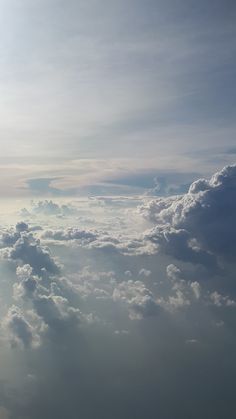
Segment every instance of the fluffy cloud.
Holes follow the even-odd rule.
[[[17,223],[15,228],[5,229],[1,235],[1,253],[11,264],[2,259],[2,296],[2,326],[0,338],[10,365],[13,358],[22,371],[16,371],[20,378],[20,385],[8,391],[6,397],[0,386],[0,403],[9,411],[13,419],[38,419],[42,417],[73,418],[79,415],[89,419],[95,417],[91,399],[96,406],[97,417],[129,418],[140,401],[141,410],[137,410],[138,418],[159,416],[166,419],[173,416],[162,396],[171,397],[176,408],[180,408],[181,416],[190,413],[195,405],[196,388],[201,401],[200,406],[204,405],[207,391],[211,391],[210,399],[215,401],[215,394],[219,389],[216,385],[223,352],[227,357],[228,367],[221,367],[225,377],[233,374],[236,343],[232,333],[235,315],[235,298],[231,290],[223,290],[220,285],[226,277],[226,272],[221,270],[220,275],[212,274],[207,276],[207,269],[195,264],[201,263],[209,269],[217,262],[222,264],[229,260],[218,244],[214,247],[209,237],[204,237],[212,231],[205,220],[205,227],[201,226],[201,220],[208,219],[204,213],[211,210],[211,217],[219,212],[218,202],[221,188],[234,199],[232,181],[227,187],[225,178],[233,176],[228,168],[222,179],[218,173],[217,180],[194,182],[186,195],[146,201],[140,210],[150,223],[142,220],[138,229],[135,219],[125,225],[127,214],[122,207],[124,229],[113,227],[111,221],[105,225],[106,213],[98,221],[94,230],[78,226],[73,227],[75,220],[73,216],[65,220],[47,219],[47,230],[43,224],[42,218],[34,218],[43,230],[39,232],[35,231],[24,222]],[[178,405],[183,393],[192,396],[189,410],[183,412]],[[205,409],[199,409],[194,417],[204,417]],[[156,224],[146,233],[147,225]],[[63,262],[62,270],[59,265],[60,257]],[[13,349],[9,352],[9,341]]]
[[[45,201],[40,201],[36,202],[32,201],[32,206],[30,210],[23,208],[20,213],[21,216],[26,217],[33,215],[38,216],[36,215],[51,216],[59,216],[57,217],[70,216],[76,214],[77,212],[76,208],[69,204],[64,204],[60,205],[51,200],[43,200]]]
[[[96,231],[82,230],[78,228],[66,228],[68,229],[51,230],[47,230],[43,233],[42,237],[47,239],[51,239],[59,241],[63,241],[78,240],[85,243],[89,243],[96,240],[98,238],[98,234]]]
[[[3,236],[2,243],[9,246],[2,249],[3,255],[6,259],[13,260],[16,264],[16,277],[17,281],[13,284],[13,298],[20,304],[21,308],[14,306],[10,308],[4,320],[4,327],[9,333],[8,339],[15,344],[20,342],[26,347],[34,346],[46,333],[53,334],[57,336],[72,328],[77,327],[82,317],[80,310],[69,301],[71,294],[75,303],[76,296],[76,290],[73,290],[68,281],[62,278],[58,275],[60,271],[58,266],[51,255],[49,249],[41,245],[40,240],[35,238],[24,223],[18,223],[15,230],[8,234]]]
[[[18,222],[15,227],[14,229],[9,229],[11,230],[2,232],[0,239],[0,247],[3,248],[13,246],[21,236],[21,233],[30,231],[29,230],[29,225],[23,222]]]
[[[151,271],[147,269],[143,268],[139,271],[139,275],[143,277],[149,277],[151,275]]]
[[[152,254],[155,250],[155,246],[148,240],[144,239],[143,234],[136,235],[138,234],[120,234],[99,230],[86,230],[75,227],[71,227],[67,228],[54,230],[46,230],[42,233],[41,238],[49,242],[53,240],[57,242],[72,242],[89,249],[98,249],[106,251],[115,252],[130,255]]]
[[[176,258],[195,263],[201,263],[209,267],[213,266],[217,259],[219,263],[223,261],[234,261],[236,249],[236,225],[235,221],[236,203],[236,165],[226,167],[221,171],[213,175],[210,180],[201,179],[191,184],[188,192],[182,196],[167,198],[160,198],[147,203],[140,207],[141,213],[152,222],[156,224],[154,228],[147,232],[146,237],[156,244],[160,249]]]
[[[16,272],[17,281],[13,286],[15,300],[21,305],[21,309],[15,305],[10,308],[4,320],[5,330],[9,331],[8,339],[12,342],[16,343],[21,342],[26,346],[35,346],[37,336],[37,345],[42,338],[51,335],[50,340],[53,336],[61,339],[72,329],[77,328],[81,320],[85,320],[78,306],[74,306],[69,300],[71,293],[71,288],[68,282],[59,277],[51,277],[47,275],[38,276],[33,274],[33,268],[29,265],[17,266]],[[75,288],[72,295],[74,302],[77,296]]]
[[[29,264],[37,274],[40,274],[43,269],[50,273],[55,274],[59,273],[59,267],[50,253],[50,250],[46,247],[41,245],[40,240],[35,238],[32,233],[28,231],[28,226],[24,223],[19,223],[16,225],[16,229],[17,230],[2,234],[1,240],[2,254],[7,259],[16,261],[19,260],[24,264]]]
[[[134,281],[129,279],[128,281],[124,281],[116,286],[113,292],[113,297],[114,301],[121,301],[126,304],[127,304],[130,312],[130,319],[139,319],[144,317],[153,316],[159,313],[160,308],[155,300],[152,292],[140,281]]]
[[[3,324],[4,328],[9,332],[9,336],[10,341],[13,346],[20,344],[22,344],[26,347],[34,346],[32,345],[35,344],[35,340],[34,331],[32,327],[29,323],[24,316],[23,312],[16,306],[12,306],[8,311],[7,315],[4,319]]]
[[[210,294],[210,299],[214,305],[215,305],[218,307],[226,306],[227,307],[235,307],[236,305],[236,301],[235,301],[228,296],[224,296],[219,293],[220,292],[215,291],[214,292]]]

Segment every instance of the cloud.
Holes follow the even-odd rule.
[[[41,317],[44,322],[49,328],[50,333],[54,333],[61,338],[75,327],[77,327],[80,322],[81,314],[80,310],[71,306],[70,305],[67,299],[59,295],[54,295],[38,295],[33,301],[34,307],[36,311],[38,316]]]
[[[163,395],[171,395],[171,400],[180,399],[183,390],[188,391],[191,385],[191,409],[195,402],[196,386],[205,401],[205,392],[210,388],[214,400],[216,380],[211,378],[222,355],[221,340],[227,353],[230,344],[234,358],[235,346],[229,333],[235,314],[235,299],[230,292],[223,292],[216,277],[212,276],[210,281],[203,275],[207,272],[195,265],[187,266],[167,255],[156,254],[158,243],[146,238],[147,223],[141,220],[142,229],[137,230],[136,218],[132,219],[132,212],[128,226],[124,223],[122,228],[108,228],[105,232],[103,221],[97,220],[97,230],[69,226],[74,224],[74,215],[62,222],[48,217],[47,224],[51,227],[38,232],[20,221],[15,228],[5,229],[1,236],[1,251],[12,263],[1,262],[4,269],[7,297],[2,310],[2,328],[0,337],[10,363],[14,360],[24,370],[16,373],[20,376],[20,386],[12,379],[14,385],[8,392],[8,398],[3,398],[2,405],[9,409],[13,419],[63,417],[73,418],[77,414],[87,418],[94,418],[94,409],[90,402],[96,403],[98,417],[129,417],[141,399],[140,419],[147,413],[147,406],[151,405],[149,417],[156,417],[157,397],[160,405],[160,417],[173,417],[173,411],[166,413],[166,403],[162,401]],[[208,380],[203,392],[202,376],[197,385],[188,377],[197,375],[196,363],[204,366],[204,380]],[[56,271],[48,265],[48,257],[58,267]],[[109,405],[99,402],[109,395]],[[167,202],[175,203],[178,197],[170,197]],[[129,406],[119,402],[127,397]],[[123,221],[128,215],[122,206]],[[63,269],[59,269],[60,257],[63,262]],[[30,246],[37,247],[32,256]],[[198,245],[192,241],[192,252]],[[160,206],[168,208],[164,199]],[[147,253],[148,243],[153,252]],[[175,381],[176,368],[180,369]],[[179,376],[183,385],[179,389]],[[169,388],[163,390],[163,382]],[[231,358],[230,369],[235,361]],[[151,213],[156,220],[156,212]],[[9,351],[9,342],[13,349]],[[53,249],[53,257],[49,247]]]
[[[77,328],[81,321],[87,320],[82,314],[78,307],[73,305],[69,300],[78,301],[77,289],[73,289],[69,282],[60,277],[45,275],[41,270],[41,276],[33,275],[34,270],[29,264],[21,266],[18,266],[16,270],[17,281],[13,285],[14,298],[22,307],[21,309],[15,306],[11,307],[5,317],[4,322],[5,327],[10,333],[9,339],[17,344],[20,340],[25,346],[35,346],[37,336],[37,345],[46,339],[62,339],[73,329]]]
[[[147,219],[156,224],[155,227],[147,232],[146,237],[156,244],[163,251],[173,256],[178,259],[195,263],[202,263],[209,268],[218,262],[233,262],[235,257],[236,247],[236,225],[235,221],[236,201],[236,165],[228,166],[213,175],[210,180],[200,179],[192,183],[187,193],[181,196],[166,198],[160,198],[147,203],[140,207],[140,211]]]
[[[96,240],[98,237],[98,232],[94,231],[84,230],[82,230],[78,228],[66,228],[68,229],[51,230],[47,230],[43,233],[42,237],[46,239],[52,239],[58,241],[63,241],[78,240],[84,243],[89,243]]]
[[[27,231],[27,224],[21,222],[16,225],[16,230],[11,231],[3,234],[1,240],[2,248],[2,256],[8,259],[16,261],[19,260],[24,264],[29,264],[33,269],[35,273],[40,274],[42,270],[46,270],[48,272],[52,274],[56,274],[59,272],[59,268],[51,254],[49,249],[41,245],[40,240],[35,238],[32,233]]]
[[[28,210],[24,207],[21,211],[21,215],[24,216],[36,215],[51,216],[57,216],[59,217],[66,216],[64,217],[73,215],[77,213],[77,209],[70,204],[65,204],[60,205],[57,203],[51,200],[42,200],[40,201],[32,201],[31,204],[31,208],[32,209]]]
[[[48,326],[50,330],[58,331],[76,324],[82,319],[82,314],[78,307],[73,307],[69,300],[77,300],[78,305],[78,297],[76,288],[73,288],[69,281],[59,276],[44,275],[41,271],[41,276],[33,275],[33,269],[29,264],[21,266],[18,266],[16,270],[17,280],[13,287],[14,289],[14,295],[17,300],[30,301],[35,312],[40,319]]]
[[[32,326],[28,322],[24,316],[21,310],[16,306],[12,306],[8,311],[3,323],[4,327],[9,334],[9,338],[13,346],[20,344],[24,344],[24,347],[29,347],[33,345],[34,341],[34,335]]]
[[[205,176],[219,163],[213,155],[219,143],[228,148],[235,143],[235,32],[235,2],[229,1],[110,0],[22,1],[0,1],[1,39],[1,163],[0,196],[14,196],[14,208],[20,196],[61,196],[79,194],[145,193],[144,171],[151,172],[151,182],[156,175],[156,186],[150,193],[170,195],[185,192],[183,196],[154,200],[151,211],[150,196],[144,196],[143,214],[148,216],[148,224],[131,209],[137,202],[130,200],[129,215],[126,209],[127,199],[108,197],[97,207],[92,231],[78,219],[70,205],[48,200],[22,211],[21,220],[34,220],[43,228],[42,235],[21,223],[15,228],[5,230],[1,237],[1,255],[8,259],[0,260],[0,316],[5,318],[5,332],[13,347],[11,351],[0,330],[0,406],[0,415],[15,419],[132,419],[233,418],[235,414],[236,341],[235,326],[235,188],[219,180],[220,186],[203,179],[186,194],[186,185],[193,182],[189,171],[200,171]],[[2,203],[1,225],[15,222]],[[171,177],[164,179],[159,171],[172,169]],[[88,217],[92,212],[87,204],[80,213]],[[221,161],[230,162],[236,155],[221,156]],[[229,289],[223,290],[222,283],[227,281]],[[177,178],[177,171],[183,171],[183,178]],[[45,228],[51,232],[43,236]]]
[[[226,306],[227,307],[235,307],[236,305],[236,301],[232,300],[229,296],[224,296],[219,293],[220,292],[215,291],[214,292],[210,294],[210,299],[213,304],[218,307]]]
[[[98,209],[91,200],[87,201],[82,209],[92,215],[97,229],[90,229],[71,214],[61,220],[62,205],[43,201],[38,213],[31,212],[38,229],[19,221],[14,228],[3,228],[0,239],[2,256],[12,263],[1,260],[4,274],[3,281],[7,297],[2,308],[2,325],[0,337],[10,362],[15,359],[24,371],[17,372],[20,378],[20,386],[13,378],[14,387],[7,392],[8,398],[2,397],[1,403],[8,409],[13,419],[37,418],[42,417],[73,418],[75,414],[90,418],[94,417],[94,408],[89,406],[97,401],[98,417],[129,417],[140,399],[142,404],[140,418],[147,414],[147,406],[151,406],[149,417],[157,415],[156,406],[158,397],[160,409],[159,416],[164,418],[173,417],[173,410],[166,412],[166,404],[162,399],[163,395],[180,400],[183,391],[192,393],[191,409],[195,402],[196,387],[204,401],[207,389],[211,388],[213,400],[216,391],[212,377],[222,355],[222,344],[228,356],[228,348],[232,345],[232,358],[229,362],[231,370],[234,363],[235,344],[229,330],[234,326],[235,308],[235,297],[232,290],[224,290],[220,283],[226,278],[226,272],[221,270],[221,276],[216,274],[206,275],[210,268],[229,261],[223,253],[217,252],[201,238],[204,232],[199,219],[199,213],[206,211],[206,202],[210,203],[212,219],[218,197],[214,200],[210,195],[221,187],[209,185],[212,181],[202,180],[191,185],[189,192],[185,195],[153,199],[144,196],[144,203],[139,211],[149,222],[144,221],[130,205],[118,205],[110,199]],[[197,375],[196,363],[204,366],[204,387],[202,375],[197,383],[189,378]],[[100,402],[109,393],[109,410],[104,403],[102,411]],[[128,394],[129,408],[120,403]],[[121,222],[115,226],[113,213]],[[176,367],[180,370],[175,381]],[[231,186],[225,188],[232,195]],[[167,383],[168,389],[163,389],[163,383]],[[64,264],[60,270],[60,257]],[[178,385],[180,374],[182,386]]]
[[[39,278],[38,276],[34,275],[33,274],[33,268],[28,264],[25,265],[17,267],[16,272],[17,277],[18,281],[13,285],[14,297],[17,301],[20,298],[31,298],[32,296],[35,292],[38,286]]]
[[[113,297],[114,301],[120,301],[127,304],[129,311],[129,315],[132,320],[156,315],[160,312],[160,308],[154,297],[152,292],[140,281],[134,281],[129,279],[128,281],[124,281],[117,285],[114,289],[113,293]]]
[[[150,270],[143,268],[139,271],[139,275],[147,278],[148,277],[150,276],[152,272]]]
[[[201,295],[201,289],[200,284],[196,281],[195,281],[191,283],[191,287],[196,298],[197,299],[199,299]]]
[[[21,260],[25,264],[29,264],[33,269],[35,273],[40,274],[42,270],[44,270],[52,274],[57,274],[59,271],[59,266],[57,265],[48,248],[40,244],[40,240],[35,238],[32,234],[24,229],[22,230],[22,225],[26,225],[23,223],[18,223],[16,227],[16,231],[9,234],[3,235],[2,242],[4,245],[3,255],[10,260]],[[20,231],[18,230],[20,225]]]
[[[50,244],[52,240],[56,242],[70,242],[91,250],[94,249],[99,249],[105,252],[117,253],[131,255],[151,254],[154,253],[155,246],[148,240],[144,239],[142,234],[137,235],[132,233],[119,234],[118,232],[99,230],[87,230],[74,227],[67,228],[55,230],[49,229],[44,231],[40,237]]]
[[[50,254],[49,249],[42,246],[29,235],[23,235],[15,244],[9,253],[9,258],[14,260],[19,259],[25,264],[29,263],[33,268],[36,273],[40,273],[41,270],[44,269],[49,272],[55,274],[59,272],[59,268]]]

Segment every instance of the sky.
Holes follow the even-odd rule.
[[[73,194],[90,187],[105,183],[112,178],[118,180],[135,173],[140,175],[155,171],[194,172],[207,175],[227,163],[232,163],[235,156],[235,5],[233,1],[153,1],[105,1],[58,1],[0,0],[1,34],[0,54],[1,60],[0,86],[1,96],[1,167],[8,184],[1,180],[0,189],[3,196],[26,195],[33,193],[31,179],[50,178],[52,185],[64,194]]]
[[[229,0],[118,0],[0,0],[0,295],[0,419],[79,419],[231,419],[235,413],[236,288],[235,281],[236,263],[236,153],[235,136],[236,4]]]

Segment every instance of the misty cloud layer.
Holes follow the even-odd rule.
[[[4,275],[2,284],[1,359],[6,365],[0,394],[3,417],[29,419],[58,417],[115,418],[145,417],[151,418],[214,417],[221,418],[232,415],[234,403],[233,380],[235,369],[234,355],[236,344],[234,332],[236,309],[235,266],[233,258],[235,248],[233,215],[235,210],[235,166],[229,166],[213,175],[210,179],[195,180],[184,195],[161,198],[144,196],[136,208],[129,199],[120,198],[123,205],[117,205],[117,198],[101,205],[90,200],[73,202],[73,210],[65,212],[65,208],[72,208],[72,204],[49,201],[34,203],[19,214],[25,214],[27,221],[18,220],[15,226],[3,228],[1,235],[1,264]],[[95,220],[97,229],[81,228],[80,224],[85,206],[88,218]],[[13,358],[17,364],[17,370],[11,373]],[[57,218],[63,209],[64,216]],[[112,209],[113,217],[108,218]]]

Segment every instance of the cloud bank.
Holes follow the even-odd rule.
[[[89,216],[96,220],[96,229],[82,228],[80,218],[71,213],[62,218],[57,216],[63,205],[49,201],[50,217],[45,217],[44,204],[29,219],[33,224],[18,220],[14,227],[4,226],[0,234],[1,256],[1,347],[0,358],[2,362],[4,379],[0,388],[1,410],[12,419],[64,418],[75,419],[78,415],[87,419],[98,418],[131,418],[134,411],[138,419],[160,417],[164,419],[179,418],[192,415],[193,419],[213,417],[222,418],[232,413],[234,404],[233,384],[235,375],[235,357],[236,339],[234,331],[236,314],[235,249],[236,166],[229,166],[214,175],[209,180],[201,179],[192,183],[187,193],[178,196],[155,198],[144,196],[142,205],[136,209],[122,198],[122,205],[113,204],[98,206],[88,199]],[[111,212],[120,222],[114,223]],[[214,398],[219,391],[222,397]],[[227,365],[222,362],[222,357],[227,360]],[[16,371],[11,366],[17,365]]]

